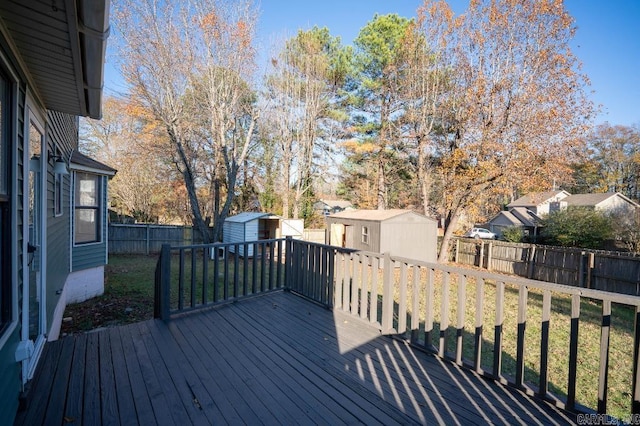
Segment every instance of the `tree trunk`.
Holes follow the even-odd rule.
[[[383,156],[381,153],[378,161],[377,184],[377,210],[383,210],[387,208],[386,199],[386,182],[384,170],[384,163]]]
[[[201,236],[205,244],[210,242],[209,230],[201,213],[192,171],[182,144],[182,142],[171,127],[167,127],[167,131],[172,142],[177,152],[180,163],[180,171],[183,176],[191,208],[194,229],[195,228]]]
[[[449,260],[449,245],[453,232],[457,225],[459,219],[460,213],[460,209],[456,208],[455,210],[451,211],[449,216],[449,220],[445,228],[445,231],[440,250],[438,258],[438,263],[447,263]]]

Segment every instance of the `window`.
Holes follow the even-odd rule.
[[[11,223],[10,172],[10,125],[11,98],[9,81],[0,68],[0,335],[12,320],[12,300],[13,296],[11,274]]]
[[[75,244],[81,244],[101,241],[100,222],[100,197],[101,199],[100,177],[89,173],[76,172],[75,179],[75,197],[74,240]]]
[[[365,244],[369,244],[369,229],[367,226],[363,226],[362,229],[362,243]]]

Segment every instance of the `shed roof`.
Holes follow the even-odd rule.
[[[401,209],[390,209],[386,210],[348,210],[333,214],[328,217],[363,220],[376,221],[382,221],[406,214],[412,214],[425,217],[425,218],[430,219],[411,210]]]
[[[225,221],[236,223],[246,223],[255,220],[263,218],[271,218],[275,219],[280,217],[270,213],[258,212],[243,212],[236,215],[232,216],[226,218]]]

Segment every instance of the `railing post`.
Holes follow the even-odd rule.
[[[160,286],[160,294],[158,300],[160,305],[159,310],[160,318],[165,322],[170,319],[170,288],[171,266],[171,246],[168,244],[163,244],[161,249],[160,266],[160,278],[159,282]]]
[[[393,334],[393,310],[394,306],[393,293],[393,263],[391,259],[389,252],[384,253],[383,262],[383,290],[382,313],[382,332],[386,334]]]

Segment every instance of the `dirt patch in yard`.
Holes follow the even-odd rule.
[[[105,290],[104,294],[81,303],[71,304],[66,307],[61,328],[61,336],[87,332],[92,330],[138,322],[153,318],[153,287],[154,273],[157,257],[153,256],[131,255],[110,255],[109,263],[105,268]]]

